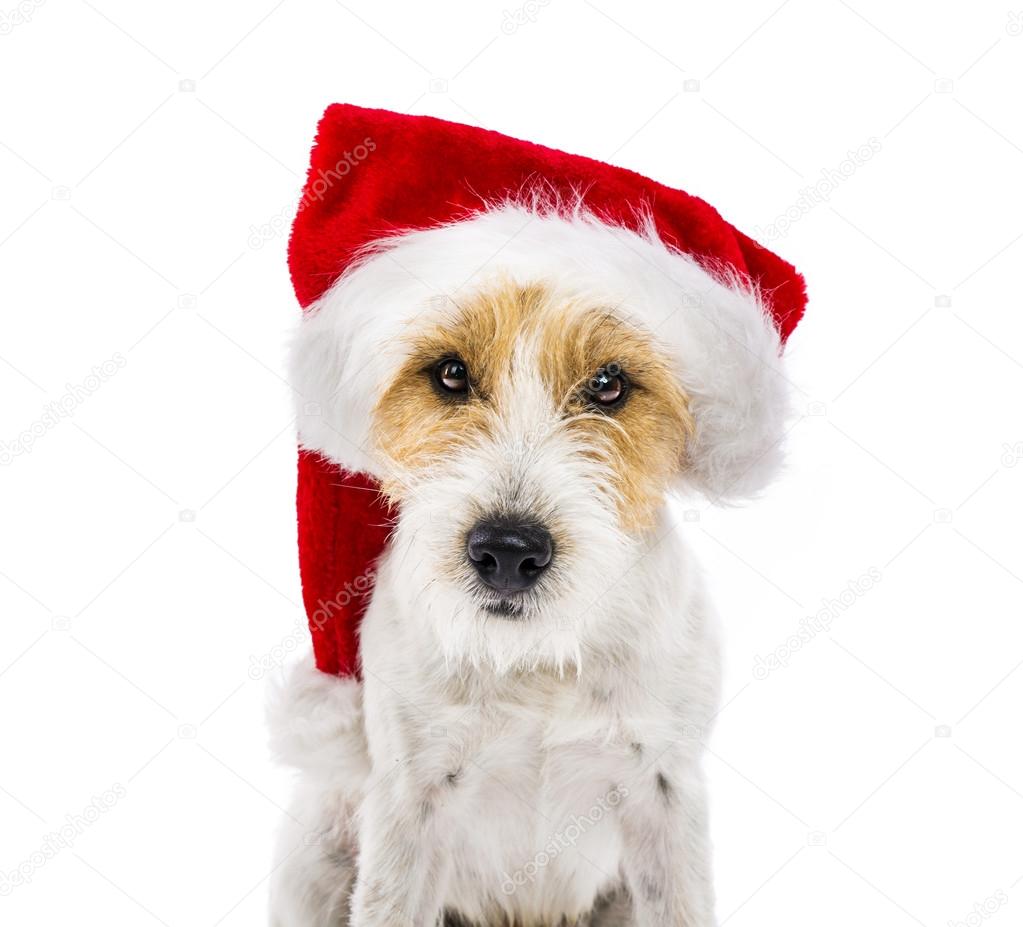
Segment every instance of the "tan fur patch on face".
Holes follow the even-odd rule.
[[[444,461],[458,445],[472,445],[495,433],[494,425],[506,404],[515,402],[513,367],[516,353],[528,344],[557,414],[577,433],[598,474],[615,490],[624,527],[634,530],[650,527],[672,476],[681,468],[687,441],[694,430],[687,399],[667,360],[650,337],[607,309],[554,300],[543,287],[504,285],[460,308],[453,316],[409,337],[408,359],[378,402],[375,411],[375,438],[380,451],[407,473],[422,473]],[[621,369],[630,384],[624,403],[613,409],[601,409],[591,403],[590,381],[601,368]],[[470,369],[470,395],[464,401],[444,395],[433,382],[433,369],[441,359],[459,357]],[[391,482],[384,491],[400,502],[404,487]]]
[[[573,309],[564,318],[543,326],[539,354],[542,372],[573,427],[586,433],[588,443],[601,451],[593,455],[595,465],[605,465],[621,501],[620,512],[625,527],[635,530],[651,526],[671,479],[683,466],[686,444],[695,429],[685,394],[669,364],[648,335],[608,311]],[[628,392],[621,406],[607,411],[591,405],[593,375],[600,369],[621,370],[628,380]]]

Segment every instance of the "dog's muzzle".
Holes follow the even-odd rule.
[[[491,522],[479,522],[469,533],[467,541],[467,557],[484,584],[501,594],[507,595],[525,591],[533,587],[550,564],[553,557],[553,542],[549,531],[540,526]]]

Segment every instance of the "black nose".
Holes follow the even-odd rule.
[[[518,592],[531,588],[551,562],[553,549],[551,534],[543,527],[488,523],[479,523],[468,534],[467,552],[469,560],[485,584],[502,593]]]

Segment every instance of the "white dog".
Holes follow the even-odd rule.
[[[779,336],[759,292],[664,245],[649,222],[641,233],[606,224],[586,212],[504,202],[462,222],[388,238],[348,270],[302,321],[293,352],[293,383],[319,413],[299,415],[302,445],[350,468],[378,474],[399,513],[360,632],[363,680],[333,677],[304,666],[290,674],[271,711],[277,753],[301,772],[284,830],[271,894],[273,927],[433,927],[439,925],[710,927],[714,908],[701,751],[717,708],[719,669],[714,618],[680,528],[672,524],[665,503],[670,490],[730,500],[759,490],[775,470],[787,409]]]

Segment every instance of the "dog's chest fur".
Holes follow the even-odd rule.
[[[618,810],[624,802],[659,812],[666,786],[685,753],[698,749],[687,730],[693,719],[706,719],[703,706],[689,702],[689,686],[708,691],[689,660],[712,676],[702,638],[686,634],[685,657],[662,651],[660,662],[646,661],[645,675],[621,659],[593,657],[584,673],[535,670],[497,674],[476,668],[452,674],[413,614],[408,614],[388,585],[395,575],[385,568],[364,625],[362,644],[365,672],[365,725],[375,777],[388,776],[378,787],[394,802],[410,801],[409,815],[429,827],[446,863],[444,905],[471,922],[488,923],[512,916],[524,924],[552,924],[587,913],[599,899],[621,884],[622,847]],[[664,668],[663,678],[649,678],[658,665]]]
[[[508,678],[487,694],[460,692],[447,704],[437,701],[425,732],[406,733],[417,752],[409,761],[409,776],[425,796],[423,814],[438,816],[436,838],[451,867],[444,905],[472,921],[487,922],[498,914],[487,894],[493,894],[525,923],[556,923],[561,916],[586,913],[599,895],[615,889],[619,881],[620,844],[614,818],[643,750],[628,739],[610,711],[605,691],[573,679]],[[417,719],[405,715],[404,722],[416,727]]]
[[[455,866],[447,904],[462,912],[480,915],[480,886],[492,886],[521,915],[538,917],[588,910],[596,896],[618,882],[619,842],[613,820],[623,783],[634,758],[631,748],[616,738],[601,744],[594,736],[600,730],[613,737],[608,719],[597,712],[584,687],[575,692],[567,685],[552,684],[545,692],[534,686],[519,699],[505,701],[498,696],[467,719],[456,707],[441,714],[456,740],[465,746],[450,797],[452,814],[440,837]]]

